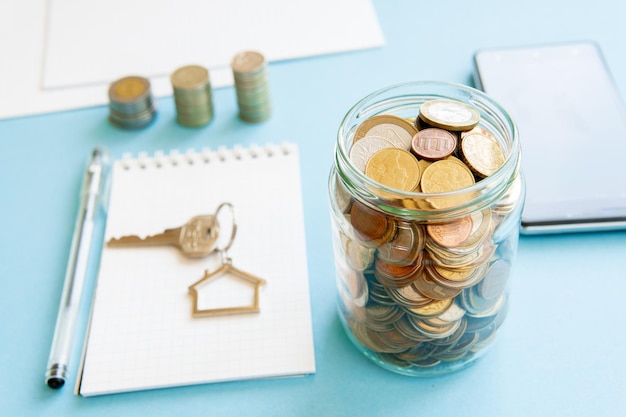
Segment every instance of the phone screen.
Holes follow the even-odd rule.
[[[590,42],[581,43],[482,50],[475,53],[475,68],[476,84],[506,109],[517,124],[522,151],[522,167],[526,181],[527,194],[522,217],[522,233],[546,233],[626,228],[626,108],[612,80],[598,46]]]

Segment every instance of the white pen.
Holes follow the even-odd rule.
[[[94,231],[94,218],[98,210],[103,190],[104,177],[109,158],[103,148],[95,148],[85,174],[81,192],[79,210],[77,216],[59,309],[45,379],[48,386],[56,389],[63,386],[67,377],[69,363],[74,342],[75,330],[85,280],[88,266]]]

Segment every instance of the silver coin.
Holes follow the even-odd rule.
[[[394,144],[381,137],[373,136],[364,137],[353,144],[350,150],[350,159],[354,165],[359,171],[364,172],[367,163],[373,154],[385,148],[395,148]]]

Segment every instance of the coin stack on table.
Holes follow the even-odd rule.
[[[177,120],[181,125],[189,127],[196,127],[208,124],[213,119],[213,110],[212,91],[210,82],[208,69],[198,65],[189,65],[179,68],[173,72],[170,77],[173,90],[175,103],[177,114]]]
[[[156,104],[152,97],[150,83],[148,79],[138,76],[128,76],[115,81],[110,86],[108,91],[110,112],[109,120],[113,125],[127,129],[135,129],[144,127],[151,123],[156,115]]]
[[[436,367],[441,364],[467,361],[491,343],[507,312],[507,283],[517,235],[505,230],[516,230],[517,224],[507,224],[507,215],[518,206],[522,186],[514,186],[496,204],[433,220],[414,220],[401,214],[412,210],[417,213],[457,208],[469,203],[477,194],[452,193],[470,187],[493,174],[505,163],[505,157],[500,144],[490,132],[479,126],[480,114],[474,107],[455,100],[433,99],[424,101],[415,120],[387,114],[372,116],[357,126],[349,152],[352,165],[381,188],[371,188],[372,194],[379,196],[386,210],[356,198],[348,189],[342,179],[336,176],[331,194],[337,215],[335,246],[338,288],[342,313],[353,339],[381,361],[411,374],[412,370]],[[424,194],[424,198],[394,199],[393,190]]]
[[[271,108],[268,71],[266,61],[263,55],[255,51],[244,51],[236,54],[231,63],[239,111],[239,117],[243,120],[249,122],[259,122],[265,120],[270,117],[272,109]]]

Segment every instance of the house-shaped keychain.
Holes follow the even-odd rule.
[[[236,268],[230,262],[226,262],[218,269],[210,273],[206,269],[204,275],[200,280],[189,286],[189,292],[193,299],[193,307],[192,316],[197,317],[253,313],[260,313],[260,305],[259,301],[260,287],[265,284],[265,280],[243,271]],[[236,291],[245,291],[245,286],[250,287],[253,292],[252,301],[250,304],[236,305],[224,307],[221,306],[213,308],[200,308],[199,297],[199,291],[211,291],[210,284],[220,279],[229,279],[241,282],[248,285],[242,285]]]

